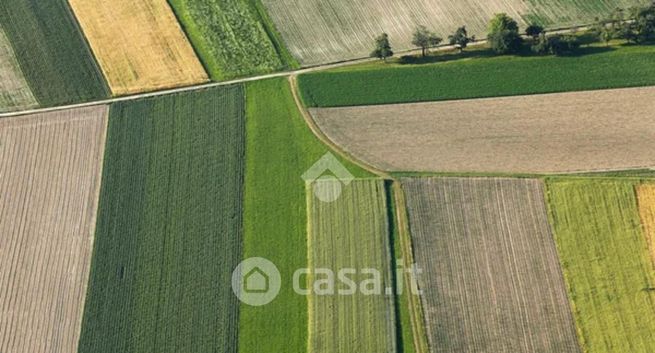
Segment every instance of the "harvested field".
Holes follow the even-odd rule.
[[[0,119],[0,353],[77,353],[79,336],[92,252],[107,118],[107,106],[95,107],[11,118]]]
[[[92,268],[82,331],[79,353],[121,353],[236,352],[239,301],[231,290],[231,273],[241,259],[243,186],[245,137],[244,94],[242,86],[228,86],[206,90],[114,104],[110,112],[107,148]]]
[[[655,266],[655,184],[643,184],[638,186],[637,187],[637,193],[642,224],[654,266]]]
[[[14,52],[1,26],[0,27],[0,77],[2,78],[0,81],[0,113],[15,110],[27,109],[38,105],[26,81],[16,60]]]
[[[304,66],[368,56],[372,49],[374,38],[383,32],[389,33],[393,48],[399,50],[412,48],[412,33],[418,25],[426,25],[445,39],[459,26],[466,25],[470,33],[480,38],[485,38],[488,23],[495,13],[505,12],[519,21],[523,28],[526,22],[522,18],[542,23],[551,27],[590,23],[597,17],[604,17],[618,6],[626,7],[649,2],[645,0],[583,0],[579,1],[561,0],[554,1],[536,0],[496,0],[490,1],[468,0],[400,0],[355,2],[342,0],[329,2],[318,0],[262,0],[291,52]]]
[[[261,74],[282,69],[288,66],[284,61],[286,56],[290,57],[275,35],[274,29],[268,29],[266,20],[262,18],[256,7],[256,0],[170,0],[172,6],[213,79],[220,80],[254,74]]]
[[[88,47],[66,0],[49,0],[45,1],[25,0],[3,0],[0,10],[0,24],[13,48],[18,62],[34,96],[40,105],[45,107],[83,102],[105,98],[109,95],[104,79]]]
[[[403,187],[406,192],[410,223],[417,266],[424,271],[419,280],[431,352],[475,352],[480,353],[517,352],[580,352],[566,290],[548,220],[542,185],[538,180],[504,179],[402,179]]]
[[[655,351],[655,271],[648,253],[648,249],[639,220],[634,184],[628,181],[593,179],[576,180],[556,179],[548,182],[548,194],[551,218],[560,257],[573,307],[580,340],[586,353],[613,353],[617,352],[648,353]]]
[[[392,288],[390,237],[384,183],[380,180],[357,180],[346,186],[339,180],[318,181],[308,184],[309,236],[309,256],[311,269],[329,269],[336,274],[343,269],[351,269],[358,272],[347,276],[358,285],[374,277],[361,271],[367,269],[375,269],[380,275],[380,292],[368,295],[355,288],[355,293],[341,295],[338,291],[349,290],[345,283],[337,282],[334,293],[323,295],[314,292],[309,298],[309,351],[313,353],[388,353],[396,352],[396,330],[393,292],[385,294],[386,288]],[[335,202],[321,202],[312,191],[315,187],[331,193],[341,193]],[[313,273],[309,285],[326,279],[326,275]]]
[[[108,81],[112,92],[116,95],[122,95],[163,89],[200,83],[207,81],[207,76],[202,65],[199,61],[166,0],[143,0],[139,1],[123,0],[108,1],[102,0],[69,0],[72,7]]]
[[[342,108],[312,109],[311,112],[320,128],[335,142],[357,157],[385,170],[400,171],[557,173],[564,172],[626,169],[655,166],[655,138],[655,127],[649,118],[655,110],[655,87],[640,88],[459,101]]]

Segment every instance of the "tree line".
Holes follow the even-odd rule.
[[[503,13],[495,15],[490,22],[488,28],[487,42],[490,48],[497,54],[511,54],[521,52],[527,45],[531,51],[536,54],[568,55],[573,54],[583,45],[598,42],[604,42],[607,46],[613,39],[621,39],[634,44],[641,44],[655,41],[655,0],[651,5],[643,7],[636,7],[626,10],[618,8],[603,19],[597,18],[592,26],[583,33],[555,34],[548,34],[544,27],[537,24],[529,24],[521,34],[517,21]],[[413,34],[412,44],[421,49],[421,56],[428,56],[429,49],[438,46],[443,43],[444,39],[424,26],[418,26]],[[468,36],[466,25],[456,29],[452,34],[447,37],[448,43],[456,48],[461,52],[465,50],[470,43],[476,41],[475,36]],[[370,56],[385,60],[394,55],[388,34],[384,33],[375,39],[375,48]]]

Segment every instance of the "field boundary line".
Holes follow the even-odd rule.
[[[395,201],[395,210],[398,227],[401,251],[403,255],[403,266],[407,269],[412,268],[414,261],[413,250],[410,231],[407,214],[407,207],[403,190],[399,180],[395,178],[392,183],[392,191]],[[420,300],[415,300],[419,298],[411,293],[407,295],[407,305],[409,306],[410,320],[412,327],[414,349],[418,353],[428,353],[430,352],[426,329],[427,325],[425,323],[423,308]],[[410,276],[404,275],[404,285],[406,291],[410,289],[412,284]]]
[[[354,164],[379,177],[386,180],[392,179],[392,177],[387,173],[354,157],[340,146],[335,143],[328,137],[322,131],[306,108],[301,99],[298,90],[297,79],[297,75],[291,75],[288,79],[292,94],[297,107],[304,119],[307,125],[312,132],[321,142],[346,159]]]
[[[363,57],[324,64],[306,66],[300,69],[283,71],[273,73],[218,82],[211,82],[199,84],[153,91],[142,93],[125,95],[92,101],[59,106],[31,109],[19,111],[0,113],[0,118],[11,117],[85,107],[149,98],[179,93],[190,92],[217,87],[244,83],[269,79],[274,78],[286,77],[356,65],[365,63],[378,61],[380,59],[367,57]],[[552,30],[547,33],[552,34],[561,34],[588,29],[589,25],[584,25]],[[420,49],[415,48],[411,49],[396,51],[395,56],[412,55],[417,55],[421,53]],[[432,52],[452,50],[456,46],[448,45],[443,45],[431,48]],[[480,39],[469,44],[469,47],[483,45],[487,43],[486,39]],[[107,85],[106,78],[103,78],[104,84]]]

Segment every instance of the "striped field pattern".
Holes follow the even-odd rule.
[[[638,186],[637,187],[637,192],[642,225],[643,225],[650,253],[655,267],[655,184],[643,184]]]
[[[312,65],[367,56],[373,48],[373,39],[382,32],[388,33],[394,49],[411,49],[412,33],[417,25],[426,25],[445,39],[459,26],[466,25],[470,33],[482,38],[486,36],[488,22],[495,13],[505,12],[519,21],[524,28],[526,20],[534,20],[553,27],[589,23],[597,16],[603,17],[616,7],[643,4],[647,0],[484,0],[409,0],[355,1],[337,0],[333,1],[311,0],[262,0],[292,54],[304,65]]]
[[[361,273],[365,269],[374,269],[380,272],[382,293],[367,296],[360,291],[350,295],[331,294],[325,295],[311,295],[309,301],[309,351],[313,353],[389,353],[396,352],[395,314],[393,308],[393,296],[385,293],[386,288],[392,288],[390,242],[384,186],[382,180],[357,180],[346,186],[339,181],[317,181],[308,185],[309,231],[309,251],[310,269],[328,269],[336,273],[343,269],[353,269],[359,273],[348,276],[359,284],[364,280],[370,279],[371,275]],[[313,193],[314,188],[321,188],[332,193],[342,192],[335,202],[321,202]],[[313,274],[310,283],[314,284],[326,279],[325,275]],[[347,289],[341,283],[337,282],[335,290]]]
[[[89,108],[15,118],[0,119],[0,353],[76,353],[77,349],[92,252],[108,108],[100,106]]]
[[[13,110],[18,110],[30,108],[36,106],[37,102],[30,89],[21,71],[11,46],[1,26],[0,27],[0,77],[2,78],[0,81],[0,113]]]
[[[542,184],[539,180],[467,178],[443,178],[439,179],[403,179],[402,183],[407,195],[408,210],[417,266],[424,272],[419,278],[429,342],[432,353],[468,352],[487,353],[510,352],[522,353],[541,352],[580,353],[554,240],[549,227]]]

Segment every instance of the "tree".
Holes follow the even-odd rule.
[[[422,56],[425,57],[429,48],[435,46],[439,45],[443,39],[434,33],[429,31],[425,26],[418,26],[414,33],[412,44],[416,46],[421,48],[422,52]]]
[[[519,33],[519,30],[517,22],[506,14],[502,13],[496,15],[491,21],[489,27],[489,31],[487,39],[492,49],[497,53],[502,54],[513,53],[519,51],[522,43],[522,39]]]
[[[384,33],[375,39],[375,48],[371,54],[371,57],[375,57],[385,61],[389,57],[393,57],[394,53],[391,47],[388,34]]]
[[[580,42],[576,35],[565,34],[567,35],[555,35],[547,38],[549,52],[557,56],[567,55],[574,54],[578,50],[580,46]]]
[[[550,52],[549,43],[548,44],[548,39],[545,32],[542,32],[538,37],[535,41],[534,39],[531,49],[534,53],[542,55],[547,54]]]
[[[470,42],[475,40],[475,36],[469,37],[465,25],[457,29],[453,34],[449,36],[449,44],[455,46],[460,50],[460,54],[467,47]]]
[[[647,7],[642,7],[633,9],[632,14],[633,23],[633,28],[636,35],[636,42],[641,43],[651,41],[655,39],[655,2]]]
[[[528,36],[532,37],[534,42],[536,42],[539,38],[541,34],[545,32],[545,31],[544,27],[536,24],[532,24],[527,27],[525,32],[527,36]]]

